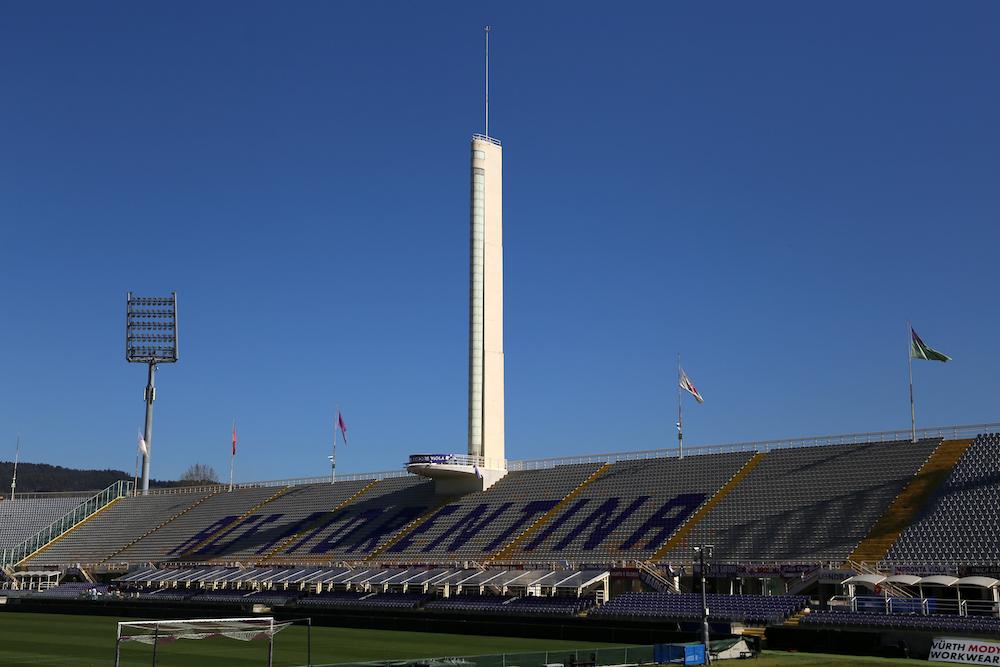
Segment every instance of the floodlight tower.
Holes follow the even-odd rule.
[[[144,363],[148,365],[148,377],[144,395],[146,407],[144,433],[145,450],[143,456],[141,487],[144,494],[148,491],[152,432],[153,402],[155,398],[155,373],[158,363],[175,363],[178,359],[177,303],[175,291],[168,297],[138,297],[129,292],[127,296],[126,323],[126,360],[130,363]]]

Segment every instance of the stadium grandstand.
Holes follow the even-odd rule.
[[[331,614],[368,611],[424,617],[561,618],[593,623],[654,623],[681,632],[694,630],[701,618],[700,572],[693,547],[713,545],[706,571],[713,632],[789,635],[833,628],[878,632],[997,634],[1000,630],[1000,557],[996,537],[1000,528],[1000,424],[922,430],[915,440],[905,431],[692,448],[681,458],[666,449],[569,458],[506,462],[509,473],[487,489],[460,494],[440,493],[433,480],[401,470],[328,479],[283,480],[236,485],[154,489],[141,496],[128,481],[85,495],[34,494],[0,502],[4,598],[24,604],[115,600],[149,610],[166,604],[249,611],[255,608],[302,609]]]

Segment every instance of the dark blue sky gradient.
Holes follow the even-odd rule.
[[[469,138],[482,128],[482,24],[495,24],[492,131],[505,143],[507,451],[511,459],[674,445],[676,352],[707,402],[686,408],[688,444],[908,427],[905,321],[911,318],[927,343],[955,357],[954,363],[916,365],[918,422],[933,425],[998,420],[1000,215],[1000,5],[994,2],[731,2],[712,3],[498,3],[6,2],[0,15],[0,458],[10,458],[20,430],[28,461],[131,469],[142,404],[143,368],[123,361],[124,294],[179,292],[182,360],[158,373],[153,476],[174,477],[196,460],[226,471],[230,420],[240,422],[239,479],[325,474],[333,406],[342,405],[353,441],[341,454],[342,470],[394,469],[413,451],[465,451]]]

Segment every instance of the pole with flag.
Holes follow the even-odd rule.
[[[908,337],[909,394],[911,411],[911,442],[916,442],[915,421],[915,406],[913,386],[913,368],[912,363],[913,359],[946,362],[952,360],[949,356],[931,348],[924,343],[908,320],[907,325]]]
[[[679,458],[683,458],[683,442],[682,419],[682,390],[687,392],[693,396],[698,403],[703,403],[704,400],[693,383],[683,370],[680,361],[680,354],[678,354],[678,418],[677,422]]]
[[[137,446],[134,477],[134,495],[138,495],[139,467],[139,458],[147,456],[148,450],[142,431],[140,429],[137,436]]]
[[[20,445],[20,434],[18,433],[16,437],[16,452],[12,475],[11,490],[10,499],[14,500],[15,498],[17,471],[19,461]]]
[[[678,386],[677,390],[678,408],[676,427],[677,431],[679,458],[683,459],[683,443],[682,410],[682,389],[683,387],[680,352],[677,355]]]
[[[229,492],[233,491],[234,487],[234,464],[237,451],[237,430],[235,417],[234,417],[232,431],[232,446],[231,450],[230,473]]]
[[[337,415],[334,421],[333,436],[333,447],[332,454],[329,458],[331,462],[331,484],[335,482],[336,456],[337,434],[338,428],[342,435],[345,446],[348,441],[346,424],[340,411],[339,406],[337,406],[336,411]]]

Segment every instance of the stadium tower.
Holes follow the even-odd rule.
[[[474,134],[471,141],[470,269],[469,332],[468,444],[467,455],[445,454],[415,454],[410,457],[408,468],[411,472],[435,478],[439,493],[452,493],[486,489],[506,474],[504,431],[503,277],[502,217],[502,146],[499,140],[489,135],[489,26],[486,26],[486,61],[485,130],[483,134]]]

